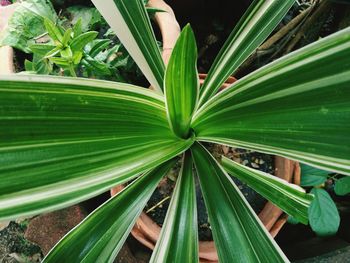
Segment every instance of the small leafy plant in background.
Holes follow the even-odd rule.
[[[258,47],[278,24],[295,1],[254,1],[228,38],[213,64],[203,85],[199,88],[196,41],[191,27],[187,25],[180,35],[167,66],[164,64],[142,0],[92,0],[132,56],[155,90],[151,90],[123,83],[90,79],[41,76],[12,75],[0,77],[0,219],[10,219],[25,215],[33,215],[65,207],[105,192],[113,186],[131,181],[125,189],[99,207],[61,240],[45,258],[43,262],[113,262],[141,212],[160,181],[180,157],[182,165],[158,242],[152,255],[151,262],[198,262],[198,243],[196,197],[194,176],[198,176],[220,262],[288,262],[287,258],[263,226],[229,175],[235,176],[303,224],[308,224],[308,212],[313,196],[299,187],[265,173],[243,166],[223,157],[219,163],[204,146],[203,142],[218,143],[282,156],[338,173],[350,175],[349,145],[350,119],[350,27],[280,59],[244,77],[222,92],[217,93],[223,83]]]
[[[20,3],[9,23],[9,26],[0,39],[0,45],[8,45],[29,54],[33,54],[33,58],[25,61],[25,70],[31,73],[51,75],[77,76],[91,78],[105,79],[123,82],[137,82],[142,76],[135,63],[115,35],[110,29],[96,8],[80,6],[74,6],[70,7],[58,16],[55,11],[50,1],[42,0],[27,0]],[[151,15],[162,10],[149,8],[148,11]],[[100,30],[107,27],[107,31],[100,33],[93,29]],[[95,39],[99,36],[102,39]]]
[[[311,192],[315,197],[311,204],[309,211],[309,222],[311,227],[315,233],[321,236],[326,236],[335,234],[338,230],[340,222],[340,217],[336,205],[327,191],[327,188],[339,196],[343,196],[350,193],[350,177],[336,174],[309,166],[305,164],[301,164],[301,186],[308,188],[312,186]]]
[[[32,71],[43,74],[51,74],[53,70],[52,64],[54,64],[66,71],[72,76],[77,77],[76,69],[83,59],[91,54],[84,54],[84,47],[91,42],[97,37],[98,33],[93,31],[82,33],[82,20],[79,20],[74,27],[66,30],[50,21],[49,19],[45,18],[44,23],[46,29],[48,33],[48,37],[50,38],[49,43],[45,44],[34,44],[29,47],[34,55],[33,62],[25,61],[25,66],[27,71]],[[44,72],[42,69],[44,64]]]

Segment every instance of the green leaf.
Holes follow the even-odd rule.
[[[65,48],[66,47],[71,39],[71,37],[73,30],[74,29],[70,28],[69,29],[68,28],[64,34],[62,42],[62,44]]]
[[[76,22],[73,27],[73,32],[74,38],[82,34],[83,30],[82,25],[82,18],[79,18]]]
[[[349,158],[350,146],[350,88],[350,27],[291,54],[260,69],[240,80],[231,87],[220,93],[207,102],[194,116],[192,126],[199,140],[225,144],[283,156],[327,170],[350,174],[350,162]]]
[[[83,6],[77,5],[79,6],[72,6],[67,8],[66,10],[68,13],[71,19],[71,23],[74,25],[78,25],[81,31],[80,34],[75,35],[77,36],[79,35],[83,32],[88,32],[86,31],[95,29],[97,25],[101,25],[102,23],[106,24],[105,23],[101,15],[96,8]]]
[[[334,190],[336,194],[342,196],[346,195],[350,193],[350,177],[344,177],[340,179],[339,179],[335,182],[335,186]]]
[[[50,20],[46,18],[44,20],[44,24],[47,31],[50,37],[57,43],[57,42],[62,43],[63,39],[63,36],[58,27]]]
[[[224,263],[239,262],[289,262],[283,253],[269,234],[230,177],[225,173],[223,169],[210,154],[208,151],[196,142],[191,148],[195,165],[198,175],[203,196],[206,205],[214,239],[220,262]]]
[[[46,31],[43,21],[45,17],[53,21],[57,21],[57,16],[55,11],[50,1],[44,0],[27,0],[21,2],[17,8],[9,21],[9,24],[5,31],[1,37],[0,42],[0,46],[4,46],[8,45],[23,51],[23,52],[30,53],[32,52],[28,47],[35,43],[35,38],[45,33]]]
[[[34,69],[33,62],[30,61],[26,59],[24,62],[25,70],[28,71],[34,71]]]
[[[51,1],[45,0],[27,0],[21,2],[21,6],[23,6],[23,8],[28,10],[43,18],[46,18],[55,23],[58,19],[58,17],[52,4]],[[30,25],[28,26],[33,26],[31,25]]]
[[[222,157],[222,166],[229,173],[248,185],[257,192],[280,208],[288,214],[292,216],[300,222],[304,224],[308,224],[308,209],[314,196],[305,193],[305,190],[296,185],[291,184],[286,181],[274,176],[242,165],[234,162],[226,157]]]
[[[163,97],[146,89],[124,84],[88,79],[84,79],[14,75],[16,76],[0,76],[0,220],[17,218],[24,215],[33,215],[52,210],[62,208],[97,195],[117,184],[125,182],[175,156],[184,151],[192,144],[192,140],[182,140],[174,136],[168,125]]]
[[[91,57],[95,57],[101,52],[108,48],[112,41],[108,39],[96,39],[98,40],[94,40],[91,44],[91,46],[88,52],[88,53]]]
[[[314,232],[320,236],[325,236],[334,235],[338,231],[340,220],[339,214],[337,208],[328,193],[324,189],[314,188],[310,191],[315,197],[309,209],[309,217],[310,225]]]
[[[118,37],[153,87],[160,92],[163,88],[164,75],[165,67],[161,57],[160,51],[157,45],[155,37],[144,4],[142,0],[91,0],[101,13]]]
[[[65,68],[69,67],[71,65],[70,61],[66,58],[56,57],[50,57],[49,60],[53,63],[60,67]]]
[[[82,51],[85,46],[96,38],[98,34],[99,33],[95,31],[91,31],[82,34],[77,37],[74,38],[70,44],[71,49],[74,51]]]
[[[56,47],[47,53],[46,53],[44,58],[51,58],[55,56],[60,53],[61,49],[61,47],[56,46]]]
[[[117,195],[110,199],[92,213],[81,223],[64,237],[50,252],[42,262],[61,263],[63,258],[65,262],[112,262],[118,253],[132,228],[147,202],[156,188],[161,178],[165,176],[175,162],[172,160],[143,175],[132,183]]]
[[[210,69],[206,78],[200,91],[200,100],[199,105],[201,106],[217,92],[221,86],[231,74],[235,72],[238,68],[270,34],[279,23],[290,8],[295,2],[295,0],[273,1],[267,1],[255,0],[251,5],[229,36]]]
[[[35,44],[30,46],[29,45],[29,49],[34,53],[39,55],[43,57],[47,55],[48,53],[56,48],[56,46],[47,44]]]
[[[181,170],[172,197],[159,239],[152,255],[150,262],[198,262],[198,241],[197,218],[196,195],[194,178],[192,170],[193,168],[193,161],[190,152],[186,152],[184,156]]]
[[[99,74],[110,76],[112,73],[108,66],[108,65],[93,58],[87,55],[84,56],[83,63],[84,65],[89,68],[95,72]]]
[[[73,63],[74,65],[78,65],[81,61],[83,56],[83,52],[75,52],[73,55],[72,60],[73,58]]]
[[[197,69],[197,51],[196,42],[193,31],[188,24],[183,30],[177,41],[169,61],[165,77],[165,92],[167,112],[170,126],[176,135],[182,138],[187,138],[190,133],[190,124],[198,99],[199,79]]]
[[[318,186],[324,183],[327,179],[329,172],[327,171],[321,170],[311,166],[303,164],[300,165],[301,169],[301,186]]]
[[[63,58],[67,59],[67,60],[71,61],[73,56],[73,53],[70,47],[68,47],[66,48],[61,50],[60,52],[60,56]]]
[[[53,69],[52,64],[48,59],[42,57],[42,56],[35,53],[34,52],[33,59],[33,70],[38,74],[48,75],[51,73]]]

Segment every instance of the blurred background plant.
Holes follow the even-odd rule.
[[[137,66],[96,8],[88,6],[72,5],[63,11],[62,6],[65,1],[53,1],[53,5],[50,1],[40,0],[28,0],[20,3],[13,15],[6,30],[0,37],[0,46],[10,46],[16,49],[15,57],[18,62],[16,66],[27,73],[51,75],[72,76],[111,80],[139,84],[144,82],[144,78]],[[151,8],[146,8],[151,17],[156,12],[162,12],[162,10]],[[12,4],[7,0],[2,0],[1,5]],[[143,0],[146,5],[148,0]],[[25,67],[21,68],[23,63]],[[79,1],[74,3],[79,4]]]

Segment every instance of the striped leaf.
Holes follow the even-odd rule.
[[[125,182],[175,156],[187,149],[193,141],[177,139],[169,128],[162,96],[146,89],[119,83],[82,79],[32,76],[17,75],[15,76],[1,76],[0,83],[0,219],[15,218],[25,215],[32,215],[68,206],[99,194],[117,184]]]
[[[144,4],[142,0],[92,0],[92,1],[121,41],[129,53],[135,61],[153,87],[160,92],[163,88],[164,72],[165,67],[161,57],[160,51],[157,45],[156,41]]]
[[[224,263],[241,262],[280,262],[282,263],[289,262],[267,231],[230,177],[224,171],[208,151],[196,142],[191,148],[195,165],[198,175],[203,196],[206,205],[214,239],[220,262]]]
[[[222,157],[222,166],[226,171],[248,185],[257,192],[270,201],[292,216],[300,222],[304,224],[308,224],[308,210],[313,199],[313,195],[306,194],[304,189],[296,185],[291,184],[286,181],[274,176],[242,165],[234,162],[226,157]]]
[[[260,151],[278,155],[297,160],[326,170],[335,171],[345,174],[350,174],[350,58],[350,27],[333,35],[319,41],[270,64],[240,80],[231,87],[214,97],[195,115],[192,127],[195,131],[198,140],[208,141]]]
[[[182,166],[176,185],[161,232],[159,240],[158,240],[150,262],[198,262],[198,241],[197,218],[196,198],[195,185],[192,169],[193,169],[193,161],[189,151],[184,156]]]
[[[49,253],[42,262],[58,263],[65,262],[78,262],[83,263],[108,262],[112,263],[117,255],[141,212],[157,186],[162,177],[166,175],[175,162],[172,160],[165,163],[137,179],[117,195],[112,198],[102,205],[92,213],[82,222],[64,237]]]
[[[199,105],[201,106],[218,91],[221,86],[231,74],[233,74],[237,69],[258,47],[269,35],[279,23],[290,8],[295,2],[295,0],[285,0],[281,1],[271,0],[255,0],[251,5],[229,36],[210,69],[200,92],[200,100]]]
[[[188,24],[183,30],[175,46],[169,61],[165,77],[165,92],[167,113],[170,125],[176,135],[182,138],[187,138],[190,134],[190,124],[197,102],[198,98],[199,80],[197,70],[197,51],[196,42],[193,31]]]

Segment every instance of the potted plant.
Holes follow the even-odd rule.
[[[190,27],[185,27],[172,54],[166,72],[143,8],[139,1],[94,1],[104,16],[114,28],[158,93],[129,85],[95,80],[34,76],[2,76],[0,81],[2,124],[0,130],[4,139],[0,149],[2,157],[1,174],[2,178],[0,203],[2,219],[43,212],[65,206],[93,196],[121,183],[138,178],[121,192],[99,208],[57,244],[45,260],[49,262],[112,261],[159,181],[175,162],[174,158],[183,152],[183,163],[167,217],[151,261],[162,262],[169,260],[180,262],[198,261],[198,249],[193,175],[192,167],[196,168],[208,210],[219,258],[223,262],[247,262],[251,261],[284,262],[288,260],[261,224],[225,171],[247,182],[254,189],[303,223],[307,223],[307,213],[312,197],[293,185],[269,175],[244,167],[226,159],[219,164],[199,142],[207,141],[248,148],[281,155],[326,169],[349,174],[348,145],[349,118],[347,114],[350,95],[346,87],[349,83],[349,28],[294,53],[259,70],[238,81],[226,90],[215,95],[223,82],[265,38],[294,1],[274,2],[255,1],[242,21],[233,32],[200,91],[196,69],[196,51],[194,37]],[[330,126],[323,127],[325,120]]]
[[[180,32],[179,27],[172,9],[162,1],[158,0],[152,0],[148,2],[148,6],[157,10],[162,10],[167,12],[159,12],[155,14],[155,19],[159,27],[162,34],[163,44],[162,53],[163,59],[166,64]],[[153,249],[160,234],[160,227],[143,212],[135,225],[131,233],[143,244]],[[259,215],[260,218],[272,236],[275,236],[286,221],[286,217],[282,214],[282,210],[275,206],[270,202],[268,202]],[[299,164],[285,159],[281,157],[276,156],[276,172],[279,177],[288,181],[292,180],[294,167]],[[204,259],[217,261],[217,255],[214,243],[213,241],[200,241],[199,248],[200,257]],[[78,36],[85,41],[91,41],[88,37],[90,36],[95,37],[95,32],[85,32],[86,37]],[[236,80],[230,76],[227,81],[223,84],[223,87],[227,87],[233,83]],[[50,32],[55,32],[55,26],[49,21],[45,21]],[[35,45],[30,47],[34,51],[38,49],[42,50],[41,45]],[[6,61],[12,62],[12,53],[7,53],[8,58]],[[199,74],[201,83],[203,83],[206,74]],[[114,191],[122,188],[116,187],[110,192],[116,192]],[[49,46],[50,49],[55,49],[57,46]],[[8,68],[12,68],[13,66],[8,65]],[[296,177],[298,177],[298,173],[296,173]]]

